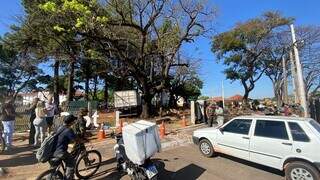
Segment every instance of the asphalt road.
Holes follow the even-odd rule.
[[[196,179],[207,180],[285,180],[281,171],[251,163],[225,155],[220,155],[213,158],[207,158],[202,156],[195,145],[188,145],[165,151],[158,154],[154,157],[154,161],[155,161],[159,171],[159,175],[160,179],[167,180],[175,179],[180,180],[192,180]],[[101,168],[101,171],[96,175],[94,179],[129,179],[129,178],[114,171],[115,164],[113,158],[106,160]]]

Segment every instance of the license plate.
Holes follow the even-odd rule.
[[[155,166],[153,165],[149,166],[146,168],[146,173],[148,178],[150,179],[156,175],[158,174],[158,172]]]

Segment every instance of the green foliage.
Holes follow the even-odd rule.
[[[39,4],[39,8],[47,12],[56,12],[56,3],[49,1],[43,4]]]
[[[233,81],[240,80],[247,94],[251,91],[254,87],[255,82],[259,79],[265,70],[264,64],[265,64],[266,44],[264,44],[265,41],[276,28],[287,25],[292,22],[292,18],[283,18],[279,13],[275,12],[267,12],[261,17],[256,18],[248,21],[244,23],[239,23],[232,29],[228,31],[213,37],[212,47],[212,51],[217,55],[218,61],[223,60],[223,64],[227,66],[224,72],[227,78]]]
[[[202,100],[207,100],[211,98],[208,96],[201,96],[197,99]]]
[[[29,86],[37,84],[38,82],[36,79],[42,72],[38,69],[35,61],[29,56],[25,54],[19,53],[6,44],[2,43],[0,45],[0,89],[1,93],[0,96],[4,97],[7,96],[12,96],[15,98],[19,92],[25,89]]]

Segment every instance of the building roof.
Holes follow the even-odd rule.
[[[243,100],[243,96],[242,96],[238,94],[235,95],[230,97],[229,96],[228,100],[233,101],[242,101]]]
[[[223,99],[227,102],[230,101],[241,101],[243,100],[243,96],[242,96],[238,94],[235,95],[228,98]],[[213,97],[207,100],[211,101],[216,102],[222,101],[222,97],[220,96],[218,97]]]

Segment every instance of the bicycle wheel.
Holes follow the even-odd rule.
[[[5,141],[3,137],[1,135],[0,138],[0,153],[4,152],[5,148]]]
[[[63,175],[60,171],[56,171],[56,169],[52,169],[48,170],[40,174],[36,179],[37,180],[63,180]]]
[[[87,151],[86,154],[80,156],[76,163],[75,172],[76,176],[80,179],[87,179],[93,175],[97,172],[100,166],[101,162],[101,155],[99,151],[95,150],[89,150],[91,151]]]

